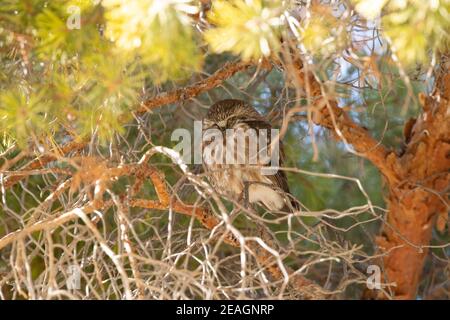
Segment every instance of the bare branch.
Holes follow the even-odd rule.
[[[253,65],[252,63],[237,61],[239,62],[226,63],[224,66],[209,77],[194,84],[189,86],[160,94],[153,98],[151,98],[141,104],[137,111],[138,115],[153,109],[169,104],[189,99],[199,95],[199,94],[217,87],[236,73],[244,70]]]

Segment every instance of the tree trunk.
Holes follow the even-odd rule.
[[[408,132],[406,138],[407,145],[405,153],[399,158],[396,168],[398,179],[397,183],[389,185],[387,224],[383,228],[383,233],[377,240],[381,250],[387,254],[383,259],[386,281],[394,284],[391,288],[397,299],[416,299],[420,278],[427,254],[434,225],[438,221],[437,228],[443,230],[448,217],[448,200],[447,195],[450,178],[449,170],[450,166],[450,61],[443,61],[437,78],[435,88],[430,96],[420,95],[419,99],[423,107],[423,112]]]

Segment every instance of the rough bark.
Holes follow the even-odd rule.
[[[381,250],[391,250],[383,259],[385,271],[386,281],[396,283],[392,289],[397,299],[415,299],[425,259],[427,255],[434,224],[438,218],[445,222],[448,216],[448,198],[447,194],[450,178],[450,119],[449,115],[450,99],[450,62],[443,62],[434,90],[430,96],[421,95],[420,99],[423,107],[423,112],[415,122],[407,139],[408,143],[404,154],[399,158],[398,175],[400,179],[398,183],[389,185],[389,194],[387,200],[388,208],[387,223],[384,227],[382,235],[377,240]]]

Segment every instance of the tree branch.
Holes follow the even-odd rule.
[[[30,174],[21,174],[22,170],[23,172],[30,171],[42,168],[49,163],[58,159],[58,156],[67,154],[70,152],[78,151],[82,149],[87,145],[87,141],[80,141],[74,140],[64,145],[59,149],[54,150],[53,154],[47,154],[40,157],[32,161],[24,167],[14,175],[5,179],[4,184],[5,190],[11,187]]]
[[[329,97],[322,85],[316,78],[312,72],[306,71],[301,60],[298,59],[290,63],[286,63],[284,67],[288,74],[288,76],[297,87],[304,89],[307,94],[307,98],[311,99],[312,103],[312,120],[314,123],[330,130],[335,137],[352,146],[358,155],[367,159],[380,170],[390,184],[395,184],[399,181],[398,172],[399,166],[397,157],[394,152],[389,151],[378,141],[373,138],[365,128],[355,123],[347,113],[343,109],[338,107],[338,102],[334,99]]]
[[[223,83],[227,79],[231,77],[238,72],[244,70],[253,65],[252,63],[239,61],[238,62],[226,63],[224,66],[209,77],[194,84],[193,85],[160,94],[153,98],[147,100],[141,104],[137,111],[138,115],[161,106],[189,99],[199,95],[199,94],[217,87]]]
[[[154,153],[163,148],[157,147],[148,151],[137,164],[124,165],[106,170],[95,183],[95,198],[83,207],[73,209],[56,217],[50,217],[27,226],[23,229],[12,232],[0,239],[0,250],[15,241],[37,231],[53,229],[58,227],[65,223],[90,214],[98,210],[107,208],[117,201],[117,198],[103,202],[103,195],[109,182],[121,176],[135,176],[137,181],[132,190],[132,194],[137,193],[142,185],[141,181],[149,177],[154,187],[159,200],[133,199],[127,199],[128,206],[159,210],[172,210],[177,213],[192,216],[202,224],[207,230],[214,230],[222,224],[222,220],[218,218],[207,208],[186,205],[176,199],[172,201],[165,181],[162,174],[155,168],[147,165],[147,162]],[[263,244],[249,240],[245,245],[253,252],[256,259],[269,273],[276,280],[281,281],[287,285],[289,280],[301,296],[308,299],[315,299],[324,298],[326,291],[309,280],[285,267],[281,268],[282,263],[279,256],[274,256],[270,249],[276,245],[267,232],[260,230],[264,240]],[[241,243],[229,230],[222,233],[224,242],[235,247],[241,247]]]

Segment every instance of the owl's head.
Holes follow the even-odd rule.
[[[203,121],[204,129],[216,128],[221,130],[234,128],[236,125],[250,121],[264,121],[264,118],[251,106],[244,101],[233,99],[227,99],[214,103],[209,109]]]

